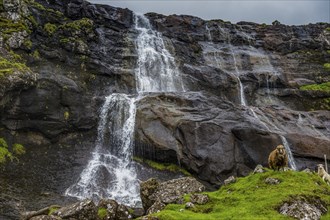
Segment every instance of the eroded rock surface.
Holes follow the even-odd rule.
[[[196,193],[204,191],[205,187],[199,182],[195,178],[189,177],[182,177],[184,178],[175,179],[168,181],[160,183],[154,179],[150,179],[142,183],[141,184],[141,189],[140,189],[143,206],[146,211],[146,214],[156,213],[164,208],[166,204],[174,203],[183,204],[183,195],[196,192]]]

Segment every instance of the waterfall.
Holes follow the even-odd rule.
[[[283,145],[285,148],[287,152],[288,157],[288,161],[290,166],[293,170],[297,170],[297,168],[292,154],[291,149],[287,140],[284,136],[280,135],[280,137],[282,141]]]
[[[240,91],[239,89],[240,104],[247,107],[252,113],[253,117],[257,119],[259,123],[263,125],[269,132],[275,133],[279,135],[281,139],[283,145],[284,145],[289,157],[289,164],[292,169],[296,170],[296,166],[290,147],[289,143],[283,135],[283,131],[279,128],[273,123],[263,114],[262,115],[265,121],[264,123],[261,118],[257,115],[253,108],[253,107],[248,106],[245,96],[244,92],[244,88],[242,83],[239,77],[240,73],[238,67],[235,53],[231,40],[230,33],[223,28],[219,26],[219,31],[225,42],[227,42],[229,48],[228,50],[232,58],[234,71],[233,75],[237,78],[239,86]],[[216,44],[212,43],[203,44],[203,48],[205,48],[207,53],[211,53],[214,57],[212,59],[204,53],[205,59],[212,65],[222,69],[227,66],[217,62],[221,58],[221,56],[218,60],[217,53],[222,48],[218,49]],[[266,60],[262,60],[263,68],[268,71],[278,75],[278,72],[274,70],[268,58]],[[266,78],[267,86],[267,91],[268,97],[270,93],[269,90],[269,78],[268,74]],[[244,33],[247,38],[249,39],[247,34]],[[252,49],[251,45],[249,45],[249,49]],[[212,60],[216,61],[216,62],[212,62]]]
[[[287,140],[281,133],[282,133],[280,129],[273,123],[269,121],[269,119],[265,116],[263,114],[263,116],[269,125],[270,124],[273,129],[272,129],[265,123],[261,120],[261,119],[255,112],[252,108],[253,107],[249,107],[254,117],[270,132],[272,132],[277,134],[280,136],[282,143],[286,150],[288,155],[289,166],[294,170],[296,170],[297,169],[293,155],[289,144]]]
[[[111,198],[116,200],[121,203],[137,207],[140,203],[139,190],[135,169],[131,162],[133,151],[132,149],[135,118],[135,99],[125,94],[112,94],[107,97],[105,102],[101,108],[100,119],[98,127],[98,135],[95,148],[92,154],[92,157],[85,169],[82,172],[78,181],[66,190],[65,195],[76,197],[79,199],[90,198],[97,200],[101,198]]]
[[[205,28],[208,34],[208,40],[211,41],[212,41],[212,38],[210,30],[207,24],[206,23]]]
[[[102,198],[109,198],[114,199],[118,202],[129,206],[138,207],[142,205],[139,190],[139,185],[135,168],[132,162],[136,107],[136,100],[141,97],[147,92],[179,92],[184,91],[181,75],[175,63],[174,57],[168,51],[162,38],[161,34],[153,30],[149,21],[144,15],[134,15],[135,27],[138,34],[136,41],[136,45],[138,57],[137,66],[135,70],[136,90],[138,94],[138,98],[124,94],[115,93],[108,96],[105,101],[101,109],[96,145],[91,158],[87,165],[80,175],[79,179],[65,191],[65,195],[75,197],[79,199],[92,198],[97,201]]]
[[[138,57],[138,64],[135,73],[138,93],[149,92],[175,92],[184,91],[181,75],[178,69],[174,58],[166,48],[164,41],[160,33],[152,29],[150,22],[144,15],[135,15],[135,28],[139,34],[136,41]]]

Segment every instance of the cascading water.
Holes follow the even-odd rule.
[[[92,158],[86,167],[82,172],[78,181],[66,190],[65,195],[80,198],[78,199],[91,198],[98,200],[101,198],[110,198],[115,199],[121,203],[134,206],[140,206],[140,201],[138,184],[135,169],[131,162],[134,126],[135,120],[135,99],[125,94],[112,94],[107,97],[105,102],[101,109],[100,119],[98,129],[98,135],[94,152],[92,154]]]
[[[248,106],[246,100],[244,92],[244,88],[242,83],[239,77],[240,73],[238,67],[236,57],[233,46],[231,43],[231,38],[229,32],[219,26],[220,33],[224,40],[227,44],[229,48],[227,51],[229,51],[232,58],[234,70],[234,75],[237,79],[240,87],[239,93],[240,99],[240,104],[247,107],[252,113],[253,117],[257,119],[259,123],[263,125],[269,132],[275,133],[279,135],[283,144],[285,148],[288,153],[289,165],[293,170],[296,170],[295,162],[288,142],[282,134],[283,133],[275,124],[270,122],[268,118],[264,114],[263,117],[267,123],[263,122],[253,109],[252,107]],[[212,52],[214,58],[211,59],[203,54],[207,61],[212,65],[212,59],[213,60],[216,61],[214,66],[215,66],[221,69],[227,65],[217,62],[221,59],[216,57],[216,55],[219,54],[217,50],[217,46],[212,43],[212,47],[204,45],[204,47],[208,49],[208,52]],[[261,59],[262,61],[263,70],[273,73],[278,76],[278,72],[274,70],[267,56],[267,59]],[[267,94],[269,94],[269,89],[268,74],[267,77]],[[252,46],[249,43],[249,50],[254,50]],[[208,33],[210,33],[210,31],[206,25]],[[245,33],[244,36],[248,37]],[[212,36],[208,37],[212,39]],[[255,50],[254,53],[258,53]],[[251,38],[248,42],[250,43]],[[266,125],[269,124],[270,126]]]
[[[297,170],[297,168],[292,154],[291,149],[287,140],[284,136],[280,135],[281,141],[282,139],[283,146],[284,146],[286,150],[288,155],[288,159],[290,167],[294,170]]]
[[[182,81],[180,73],[176,65],[173,57],[166,48],[160,33],[153,30],[148,19],[142,15],[135,15],[135,28],[138,33],[136,44],[138,56],[137,68],[135,69],[136,87],[138,98],[124,94],[112,94],[107,97],[105,102],[101,109],[96,145],[91,159],[86,167],[82,172],[78,181],[66,190],[65,195],[76,197],[80,199],[91,198],[98,200],[101,198],[111,198],[123,204],[136,207],[141,206],[141,202],[136,171],[132,162],[133,150],[133,139],[135,123],[136,107],[136,100],[142,97],[144,93],[151,92],[175,92],[184,91],[184,87]]]
[[[174,57],[169,52],[166,48],[164,41],[160,33],[152,29],[150,22],[144,15],[135,15],[135,28],[139,34],[136,40],[138,56],[138,67],[136,68],[135,75],[138,93],[149,92],[173,92],[184,91],[184,89],[180,73],[176,65]]]

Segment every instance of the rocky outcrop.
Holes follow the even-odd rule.
[[[292,198],[290,201],[286,202],[279,208],[279,212],[284,215],[292,217],[296,219],[320,219],[321,215],[327,212],[326,204],[319,198],[316,198],[308,196],[301,196],[296,198]]]
[[[154,179],[150,179],[142,183],[141,182],[141,187],[140,191],[143,207],[147,214],[156,213],[165,208],[166,204],[174,203],[181,204],[184,202],[183,197],[185,194],[197,192],[201,192],[205,190],[205,187],[199,182],[195,179],[191,177],[186,177],[172,180],[160,183]],[[196,198],[196,200],[206,200],[202,198]]]

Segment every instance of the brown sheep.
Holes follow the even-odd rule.
[[[279,170],[282,168],[283,172],[284,171],[284,167],[287,167],[288,165],[288,157],[285,149],[283,145],[278,145],[275,150],[272,151],[269,156],[268,161],[269,167],[274,170]]]
[[[318,174],[329,186],[330,184],[330,176],[325,170],[323,164],[318,164]]]

